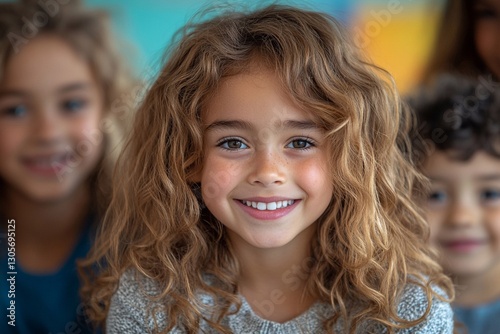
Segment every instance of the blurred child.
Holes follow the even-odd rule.
[[[91,245],[93,231],[109,201],[110,172],[127,112],[131,105],[133,82],[111,43],[107,18],[104,12],[86,10],[76,1],[57,2],[21,1],[0,4],[0,209],[2,239],[0,239],[0,306],[2,310],[1,333],[90,333],[78,292],[80,284],[77,273],[75,260],[85,257]]]
[[[283,6],[271,6],[251,12],[228,12],[187,28],[187,33],[173,51],[141,106],[114,184],[116,191],[88,264],[107,263],[86,288],[93,319],[106,323],[108,333],[170,332],[179,333],[383,333],[452,333],[452,311],[446,299],[453,294],[451,282],[432,258],[425,244],[426,224],[413,203],[412,191],[420,185],[419,175],[395,146],[396,138],[404,142],[405,115],[394,87],[386,84],[360,56],[337,22],[324,14]]]
[[[492,75],[496,80],[500,79],[500,0],[448,0],[445,5],[433,53],[431,55],[430,62],[424,77],[427,82],[440,73],[447,72],[458,72],[468,76],[476,77],[480,75]]]
[[[419,119],[419,135],[414,139],[418,160],[424,172],[431,179],[431,189],[426,210],[431,230],[431,243],[439,252],[442,264],[446,272],[450,274],[457,285],[457,292],[454,307],[456,318],[465,324],[471,334],[491,334],[498,333],[500,326],[500,125],[500,96],[480,83],[460,77],[448,75],[440,77],[438,81],[415,97],[413,103]]]

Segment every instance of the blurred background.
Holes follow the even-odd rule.
[[[273,1],[327,12],[342,21],[352,32],[356,42],[376,64],[387,70],[393,75],[400,90],[404,93],[412,89],[417,82],[434,41],[437,20],[443,4],[442,0],[302,0],[298,1]],[[167,0],[88,0],[85,2],[90,6],[107,8],[112,14],[115,28],[121,37],[129,39],[133,48],[124,49],[130,56],[139,74],[148,79],[153,78],[166,46],[170,43],[175,32],[198,11],[220,1]],[[222,2],[226,4],[265,4],[271,1],[252,1],[233,0]]]

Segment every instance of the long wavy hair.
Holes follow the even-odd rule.
[[[438,75],[445,72],[457,72],[465,75],[474,77],[489,73],[488,69],[486,65],[479,55],[475,46],[474,35],[474,27],[475,21],[474,12],[474,1],[466,0],[447,0],[443,9],[433,50],[430,56],[429,62],[423,76],[424,82],[430,82]]]
[[[238,296],[238,262],[231,250],[224,228],[200,202],[198,185],[191,182],[203,167],[203,132],[201,113],[223,77],[245,72],[256,59],[273,69],[291,98],[305,110],[310,110],[328,130],[327,135],[334,193],[331,204],[317,222],[318,228],[311,246],[313,259],[308,285],[320,300],[331,304],[337,312],[323,324],[330,333],[335,322],[344,318],[351,334],[368,318],[385,326],[391,334],[396,328],[407,328],[423,321],[429,312],[433,295],[439,298],[429,285],[436,284],[453,297],[452,285],[435,260],[435,256],[427,247],[428,227],[415,201],[425,181],[407,159],[410,146],[407,134],[411,119],[401,103],[391,78],[383,71],[365,61],[337,21],[325,14],[277,5],[272,5],[254,11],[228,12],[188,26],[182,38],[169,53],[168,60],[139,108],[130,137],[118,163],[112,200],[95,247],[87,261],[87,269],[99,264],[100,276],[92,277],[92,269],[87,272],[84,292],[92,320],[102,324],[121,275],[130,268],[156,282],[161,293],[146,298],[158,302],[148,310],[151,317],[161,311],[168,315],[168,327],[155,329],[166,333],[176,325],[190,333],[197,332],[202,319],[219,332],[230,333],[220,322],[232,310],[231,305],[241,306]],[[410,281],[423,286],[430,305],[422,318],[411,321],[398,318],[396,307],[403,288]],[[200,289],[213,296],[217,305],[208,307],[196,301]],[[206,273],[214,277],[215,284],[206,284]],[[354,310],[349,307],[353,301],[363,306]],[[375,72],[384,72],[388,80],[381,79]]]
[[[71,0],[63,2],[46,2],[34,0],[22,0],[18,1],[0,4],[0,80],[2,80],[4,71],[10,58],[14,55],[26,44],[40,35],[47,35],[56,36],[67,43],[88,63],[104,97],[103,115],[97,135],[102,135],[104,139],[104,148],[101,160],[91,177],[92,193],[100,195],[92,203],[97,211],[103,212],[108,205],[111,195],[111,176],[114,165],[123,145],[125,135],[133,113],[138,94],[141,90],[142,86],[119,53],[118,46],[111,31],[108,14],[102,10],[95,10],[86,9],[80,0]],[[0,185],[5,181],[0,178]]]

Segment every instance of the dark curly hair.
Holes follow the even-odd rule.
[[[477,151],[484,151],[493,156],[500,158],[500,91],[497,83],[489,82],[480,77],[478,80],[450,74],[443,74],[430,84],[421,88],[417,93],[407,99],[414,112],[417,121],[411,135],[413,146],[413,157],[417,164],[422,164],[430,154],[436,150],[445,151],[456,159],[465,161],[472,157]]]

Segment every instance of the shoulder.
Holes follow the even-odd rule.
[[[500,298],[490,303],[468,307],[455,306],[454,309],[455,318],[466,326],[470,333],[498,333],[498,328],[500,328]]]
[[[398,331],[398,333],[422,333],[453,333],[453,312],[449,303],[441,300],[434,296],[432,297],[430,311],[426,319],[421,323],[410,329]],[[416,320],[424,314],[428,306],[428,300],[426,292],[421,286],[414,284],[408,284],[404,289],[402,296],[398,305],[398,315],[405,320]],[[447,298],[446,293],[440,288],[436,286],[432,286],[433,291],[443,298]]]
[[[117,291],[117,295],[122,295],[125,297],[131,298],[131,296],[136,297],[141,296],[145,297],[159,293],[159,289],[156,283],[151,279],[147,277],[135,270],[129,269],[123,273],[120,279]]]
[[[153,318],[148,314],[148,309],[155,306],[148,297],[154,296],[159,293],[158,287],[154,281],[146,277],[135,270],[127,270],[121,277],[116,291],[111,300],[110,306],[106,322],[106,332],[111,334],[114,333],[138,333],[151,332],[155,326]],[[165,316],[158,312],[156,319],[160,325],[165,324]]]
[[[159,329],[161,330],[167,327],[168,319],[161,301],[155,301],[152,297],[159,295],[161,291],[157,283],[152,279],[147,277],[135,270],[129,268],[121,277],[116,291],[112,298],[106,321],[106,333],[111,334],[125,333],[129,334],[138,333],[149,333]],[[198,297],[200,302],[210,305],[214,304],[213,300],[209,295],[200,294]],[[176,327],[168,333],[175,334],[185,333]]]

